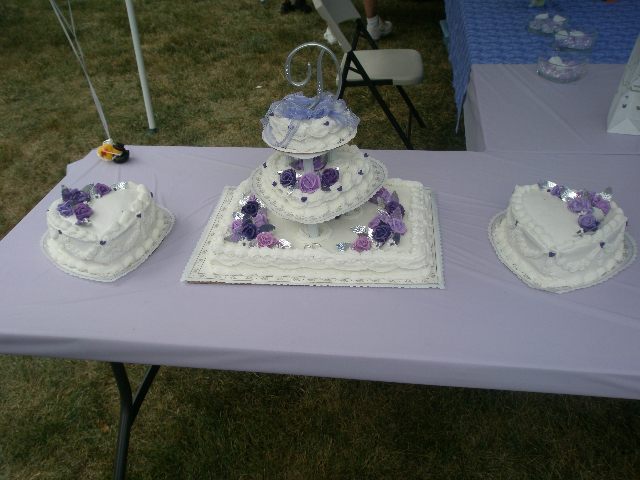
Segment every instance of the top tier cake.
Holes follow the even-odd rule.
[[[337,100],[333,94],[325,92],[315,97],[309,98],[299,92],[287,96],[271,105],[266,115],[261,121],[263,125],[263,139],[271,148],[293,155],[300,155],[320,153],[334,149],[349,142],[355,136],[360,119],[348,109],[345,103],[342,99]]]

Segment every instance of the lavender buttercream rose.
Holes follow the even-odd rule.
[[[391,227],[387,224],[383,224],[381,223],[373,229],[373,233],[372,236],[375,241],[379,243],[385,243],[391,235],[392,233]]]
[[[254,219],[254,224],[259,228],[268,223],[268,220],[266,215],[262,213],[257,213]]]
[[[389,221],[389,225],[394,233],[398,233],[402,236],[406,231],[406,226],[402,220],[398,218],[391,218]]]
[[[242,236],[246,238],[248,240],[252,240],[256,238],[258,234],[258,227],[257,227],[251,222],[245,222],[242,227],[242,233],[241,231]]]
[[[324,167],[324,163],[322,157],[323,156],[317,156],[313,158],[313,165],[314,171],[316,171],[320,170]],[[304,165],[303,160],[299,160],[295,163],[294,168],[298,170],[302,170]]]
[[[339,171],[335,169],[331,168],[327,168],[322,172],[321,177],[321,183],[322,187],[329,187],[333,185],[338,182],[339,176]]]
[[[81,190],[73,189],[70,194],[69,199],[72,203],[80,204],[90,200],[90,199],[89,195],[85,192]]]
[[[562,191],[565,187],[560,185],[555,185],[552,189],[550,193],[554,196],[559,197]]]
[[[73,215],[73,209],[69,201],[60,204],[58,204],[57,209],[61,216],[66,217]]]
[[[586,214],[578,216],[578,223],[581,228],[586,232],[593,232],[597,231],[599,223],[594,215],[590,214]]]
[[[243,224],[242,220],[238,219],[239,220],[234,220],[231,225],[231,230],[233,234],[241,234],[243,229]]]
[[[301,176],[298,182],[300,190],[304,193],[313,193],[319,189],[321,185],[320,184],[320,180],[316,173],[308,172]]]
[[[370,250],[372,245],[370,240],[366,237],[362,236],[359,236],[354,242],[352,246],[353,249],[359,253],[360,253],[364,251]]]
[[[104,184],[98,183],[97,182],[94,186],[96,193],[100,196],[105,195],[111,191],[110,187]]]
[[[241,211],[243,214],[248,215],[252,217],[256,216],[260,208],[260,204],[256,201],[254,200],[250,200],[242,207]]]
[[[598,197],[593,198],[592,203],[591,201],[593,207],[599,208],[605,216],[607,215],[611,208],[609,201],[605,200],[600,196],[596,196]]]
[[[284,186],[285,187],[291,187],[295,185],[297,180],[296,179],[296,174],[295,170],[291,169],[287,169],[282,172],[280,176],[280,184]]]
[[[85,223],[88,218],[92,215],[93,211],[87,204],[81,203],[75,207],[73,211],[79,223]]]
[[[269,232],[262,232],[257,235],[257,246],[261,248],[266,247],[271,248],[277,244],[278,244],[278,240]]]
[[[388,223],[389,219],[390,218],[385,215],[378,215],[375,217],[369,222],[368,227],[372,229],[376,227],[382,222]]]
[[[591,209],[591,203],[587,198],[583,197],[577,197],[567,202],[567,207],[570,211],[574,213],[589,212]]]
[[[389,215],[393,216],[394,212],[399,209],[401,217],[404,217],[405,213],[405,210],[403,206],[399,203],[393,200],[389,201],[388,201],[385,208]]]

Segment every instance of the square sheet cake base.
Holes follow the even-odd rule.
[[[256,247],[234,248],[234,255],[241,263],[234,265],[221,265],[219,260],[228,261],[225,254],[217,253],[211,248],[222,235],[226,235],[231,219],[231,212],[238,209],[233,199],[238,187],[226,187],[214,212],[184,271],[181,281],[192,283],[213,283],[371,287],[421,288],[444,288],[444,281],[439,226],[435,193],[430,189],[421,186],[414,190],[414,195],[423,196],[420,200],[421,207],[412,211],[413,205],[409,204],[405,218],[420,225],[421,234],[414,237],[408,234],[411,226],[407,220],[408,231],[403,238],[405,253],[398,248],[400,263],[409,264],[411,252],[421,251],[420,260],[407,268],[373,266],[373,269],[347,271],[325,267],[333,261],[340,263],[351,258],[360,264],[367,259],[375,260],[376,253],[388,256],[388,252],[373,250],[359,254],[352,250],[342,253],[334,245],[341,241],[353,242],[357,237],[351,232],[345,233],[349,226],[368,223],[375,214],[376,206],[368,202],[357,209],[352,216],[345,216],[320,225],[320,236],[318,240],[322,241],[323,231],[334,232],[331,237],[323,241],[322,254],[326,258],[321,267],[310,269],[308,261],[305,268],[287,269],[271,266],[265,267],[245,263],[254,261],[257,253],[268,255],[283,255],[283,260],[290,253],[282,250],[271,252]],[[276,227],[276,231],[294,232],[305,226],[278,217],[269,210],[269,219]],[[416,248],[419,237],[422,245]],[[401,195],[401,203],[406,204]]]

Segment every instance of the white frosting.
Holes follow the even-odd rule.
[[[115,275],[146,255],[155,247],[163,232],[165,220],[162,210],[156,207],[148,189],[144,186],[128,182],[125,189],[111,191],[102,197],[91,200],[90,205],[93,211],[89,225],[79,226],[75,224],[75,217],[62,217],[57,210],[57,206],[62,203],[62,199],[54,200],[47,213],[47,223],[49,232],[47,242],[48,253],[53,261],[68,269],[93,275]]]
[[[611,200],[611,209],[595,233],[579,235],[578,215],[569,211],[566,203],[535,185],[516,187],[507,210],[506,218],[496,232],[496,242],[503,255],[534,283],[544,288],[578,287],[595,281],[618,266],[624,256],[624,234],[627,219],[622,210]]]
[[[288,240],[293,245],[291,249],[249,247],[226,240],[234,211],[238,211],[238,201],[251,190],[250,181],[245,181],[229,195],[222,199],[208,236],[205,248],[205,260],[201,262],[199,275],[205,274],[207,278],[214,279],[227,276],[256,277],[273,279],[298,277],[306,282],[315,284],[366,283],[395,283],[399,286],[426,283],[430,277],[442,278],[436,257],[434,204],[430,192],[417,182],[394,179],[389,179],[385,186],[390,191],[396,191],[406,212],[404,220],[407,230],[397,246],[388,246],[359,253],[352,249],[340,252],[335,245],[340,242],[353,243],[358,236],[350,230],[354,226],[361,224],[365,225],[377,215],[377,205],[367,202],[362,205],[354,216],[343,216],[319,225],[319,236],[312,239],[307,236],[305,228],[298,223],[279,218],[269,211],[269,222],[275,226],[273,233],[276,238]],[[313,249],[304,247],[315,243],[320,244]]]
[[[291,159],[281,152],[274,153],[262,166],[258,167],[252,176],[253,190],[271,211],[284,218],[306,224],[323,222],[350,211],[365,202],[376,193],[388,177],[386,167],[372,157],[366,157],[355,145],[346,145],[330,152],[326,168],[337,168],[339,172],[339,181],[330,187],[330,191],[318,190],[312,193],[305,193],[296,188],[291,192],[279,182],[280,177],[279,172],[289,169]]]
[[[323,117],[318,119],[309,119],[301,121],[300,126],[286,148],[278,148],[272,145],[270,147],[289,153],[305,153],[324,152],[345,144],[353,138],[354,138],[357,132],[357,128],[351,128],[348,126],[342,126],[332,118],[328,117]],[[274,115],[268,117],[269,124],[271,128],[272,133],[278,142],[282,141],[288,133],[291,119],[279,117]]]

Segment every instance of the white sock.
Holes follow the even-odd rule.
[[[376,25],[378,24],[380,20],[378,15],[375,16],[371,18],[367,18],[367,24],[370,25]]]

